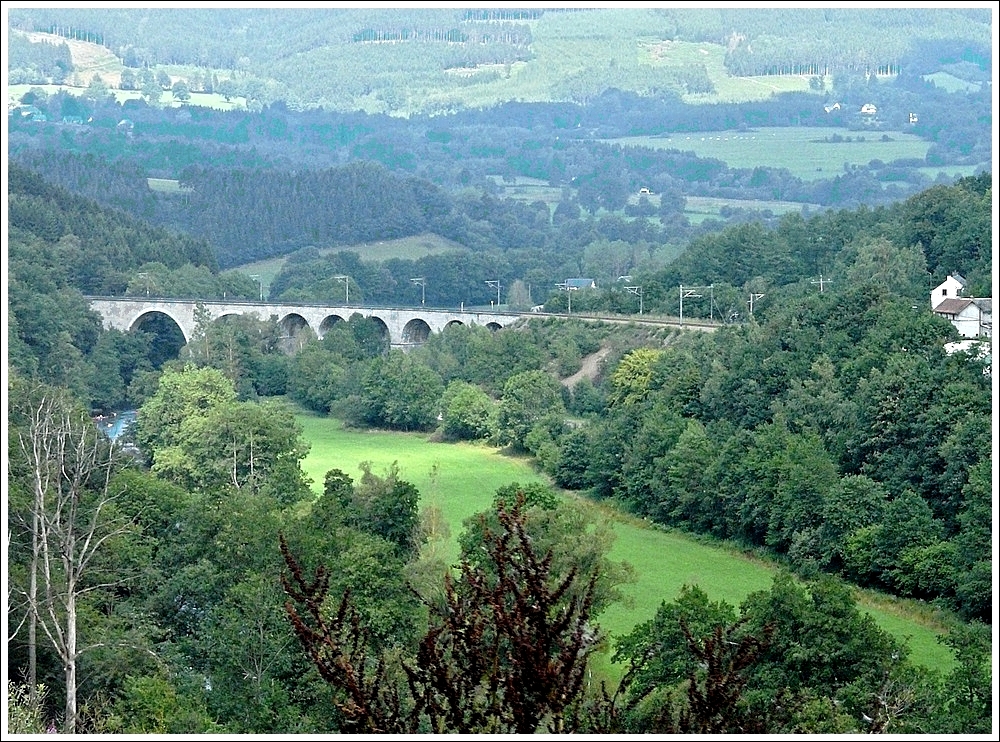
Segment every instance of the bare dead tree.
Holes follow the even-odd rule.
[[[591,576],[584,590],[574,599],[572,589],[578,578],[574,569],[556,583],[552,573],[553,553],[537,556],[525,527],[522,498],[509,509],[501,502],[498,507],[499,531],[484,531],[483,546],[488,556],[488,569],[463,562],[459,581],[447,580],[444,609],[432,607],[433,623],[420,644],[415,667],[407,667],[407,674],[435,731],[534,734],[544,723],[553,734],[565,731],[565,712],[582,693],[588,656],[594,651],[597,635],[589,623],[597,574]]]
[[[35,687],[37,628],[46,636],[63,664],[66,692],[64,731],[74,733],[77,720],[77,660],[83,652],[103,644],[79,647],[77,625],[78,601],[87,593],[113,586],[118,581],[102,583],[87,580],[96,557],[110,540],[132,529],[132,519],[117,514],[112,504],[123,493],[111,491],[111,478],[116,468],[115,450],[105,441],[87,416],[60,391],[51,390],[30,396],[22,426],[17,429],[17,449],[30,479],[30,497],[23,523],[30,531],[31,540],[27,584],[17,588],[27,607],[29,627],[29,687]]]

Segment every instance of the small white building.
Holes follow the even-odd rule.
[[[949,320],[964,338],[992,337],[992,298],[961,297],[968,282],[960,275],[956,273],[951,275],[931,292],[931,306],[934,313]]]
[[[961,336],[966,338],[991,337],[992,333],[992,314],[991,299],[982,299],[974,298],[960,299],[947,299],[938,304],[933,313],[949,319],[956,328]]]
[[[932,290],[930,300],[932,310],[936,310],[937,306],[942,302],[948,299],[960,298],[967,284],[966,279],[956,272],[949,276],[938,286]]]

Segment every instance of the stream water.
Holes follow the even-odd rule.
[[[136,410],[128,410],[97,418],[96,417],[95,422],[102,431],[113,441],[123,434],[127,428],[135,422],[137,415]]]

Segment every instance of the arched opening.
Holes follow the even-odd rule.
[[[488,322],[486,325],[487,329],[495,332],[503,328],[501,324],[494,322]]]
[[[281,336],[279,343],[283,351],[287,353],[296,353],[310,340],[315,338],[315,334],[305,318],[296,313],[290,313],[280,320],[279,325]]]
[[[430,334],[431,330],[430,326],[422,319],[416,318],[409,321],[404,327],[402,333],[402,339],[403,343],[410,343],[417,344],[426,342]]]
[[[175,320],[167,314],[156,311],[150,311],[139,316],[130,326],[129,332],[143,333],[150,336],[146,358],[154,369],[159,370],[166,361],[178,358],[181,350],[187,343],[183,331]]]
[[[322,321],[319,328],[319,337],[321,338],[337,324],[345,321],[343,318],[337,315],[330,315],[325,318]]]

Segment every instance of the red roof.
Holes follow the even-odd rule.
[[[958,315],[968,307],[973,302],[969,299],[953,299],[946,299],[940,303],[934,308],[934,312],[938,314]]]

